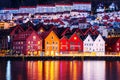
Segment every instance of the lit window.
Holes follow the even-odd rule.
[[[38,49],[40,49],[40,46],[38,46]]]
[[[33,44],[33,41],[31,41],[31,44]]]
[[[20,48],[23,49],[23,47]]]
[[[30,51],[28,51],[28,54],[30,54]]]
[[[78,39],[76,38],[78,37],[74,37],[74,40]]]
[[[23,44],[22,40],[21,43],[22,44]]]
[[[38,44],[40,44],[40,41],[38,41]]]
[[[119,43],[117,43],[117,46],[119,46]]]
[[[30,46],[28,46],[28,49],[30,49]]]
[[[36,40],[36,36],[33,36],[33,40]]]
[[[41,32],[43,32],[42,28],[40,31]]]
[[[28,41],[28,44],[30,44],[30,41]]]
[[[117,51],[119,51],[119,48],[117,48]]]

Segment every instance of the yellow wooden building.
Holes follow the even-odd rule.
[[[58,54],[60,50],[60,42],[59,38],[54,31],[51,31],[47,36],[45,39],[44,46],[45,44],[45,54],[48,55],[52,55],[53,56]]]

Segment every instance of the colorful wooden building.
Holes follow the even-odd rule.
[[[34,31],[28,31],[18,34],[15,38],[14,36],[13,43],[13,49],[14,51],[13,52],[17,54],[33,55],[40,55],[40,54],[42,50],[42,38],[38,36],[36,32]]]
[[[70,37],[68,41],[69,43],[69,51],[78,51],[82,52],[83,50],[83,42],[81,38],[75,33],[73,33]]]
[[[60,40],[60,52],[65,52],[69,51],[69,45],[68,38],[65,36],[63,36]]]
[[[113,38],[108,38],[107,37],[106,42],[105,49],[106,47],[106,52],[120,52],[120,38],[118,37],[111,37]]]
[[[46,55],[55,55],[55,52],[56,54],[60,52],[60,42],[59,38],[56,33],[56,32],[52,30],[52,31],[45,33],[47,34],[44,39],[44,47]]]

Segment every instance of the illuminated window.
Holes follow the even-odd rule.
[[[43,29],[41,29],[40,32],[43,32]]]
[[[28,49],[30,49],[30,46],[28,46]]]
[[[23,44],[22,40],[21,43],[22,44]]]
[[[31,41],[31,44],[33,44],[33,41]]]
[[[28,41],[28,44],[30,44],[30,41]]]
[[[119,46],[119,43],[117,43],[117,46]]]
[[[40,46],[38,46],[38,49],[40,49]]]
[[[36,40],[36,36],[33,36],[33,40]]]
[[[38,41],[38,44],[40,44],[40,41]]]
[[[30,51],[26,52],[29,54],[30,54]]]
[[[119,51],[119,48],[117,48],[117,51]]]
[[[78,37],[74,37],[74,40],[78,39],[76,38]]]

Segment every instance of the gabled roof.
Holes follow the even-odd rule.
[[[10,35],[12,35],[16,34],[16,31],[18,32],[17,35],[19,32],[17,31],[21,30],[23,32],[25,31],[20,27],[22,26],[18,25],[14,27],[9,29],[10,33]]]
[[[72,31],[72,33],[77,32],[75,33],[80,32],[83,36],[84,34],[80,28],[73,28]]]
[[[91,35],[91,36],[93,40],[94,42],[98,36],[99,35]]]
[[[39,33],[39,37],[40,35],[43,40],[53,31],[57,36],[59,39],[58,33],[54,30],[51,30],[43,32],[40,34]]]
[[[22,26],[23,30],[27,31],[25,30],[29,29],[27,28],[31,26],[32,28],[34,26],[32,22],[29,21],[26,23],[21,24],[21,28]]]
[[[20,41],[18,40],[23,41],[24,41],[31,35],[32,31],[26,31],[24,32],[23,32],[15,36],[13,40],[16,41]]]

